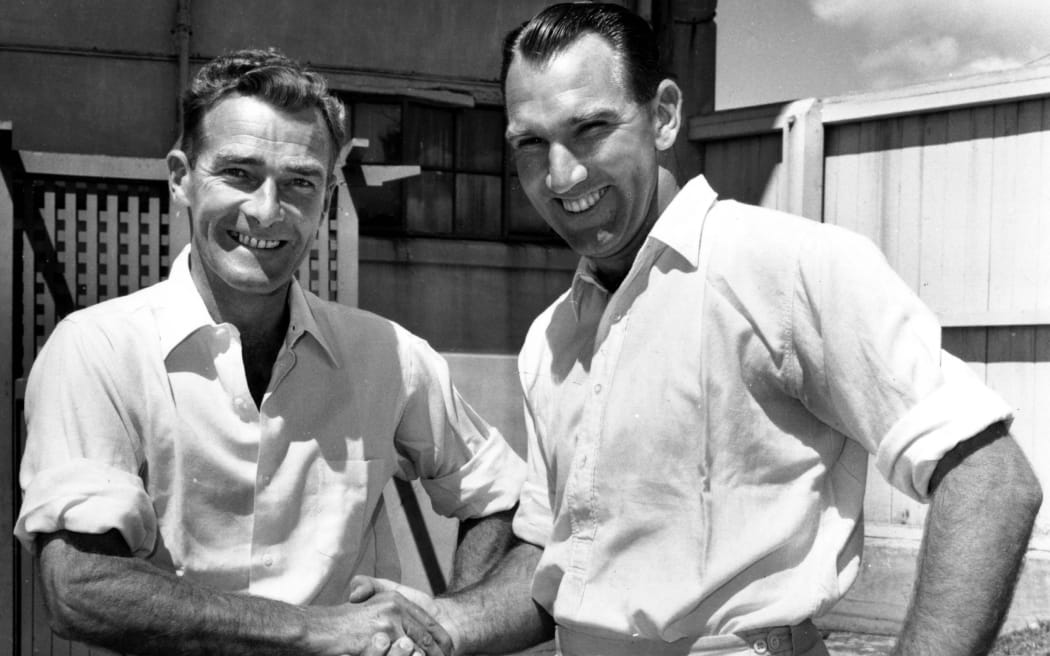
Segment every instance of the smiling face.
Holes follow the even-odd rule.
[[[505,87],[508,120],[507,139],[512,150],[523,189],[537,211],[574,251],[593,260],[599,271],[616,282],[624,276],[662,208],[656,194],[659,180],[657,154],[673,145],[678,122],[669,130],[670,107],[666,106],[668,84],[673,88],[673,100],[678,102],[677,87],[666,79],[654,100],[643,104],[633,101],[624,83],[620,59],[610,44],[598,35],[585,34],[547,62],[533,64],[516,55],[508,70]]]
[[[192,223],[191,271],[198,287],[219,305],[242,302],[247,296],[271,296],[283,302],[286,287],[309,250],[329,201],[329,167],[333,148],[319,110],[285,111],[257,98],[234,95],[219,102],[202,120],[201,139],[195,163],[191,167],[183,151],[173,151],[168,157],[173,196],[188,207]]]

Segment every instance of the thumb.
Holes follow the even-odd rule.
[[[350,582],[349,602],[354,603],[359,603],[364,601],[381,591],[376,584],[376,579],[365,575],[355,575]]]

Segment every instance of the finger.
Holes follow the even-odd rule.
[[[412,639],[407,636],[403,636],[396,641],[391,647],[388,653],[388,656],[412,656],[422,654],[422,652],[418,650]]]
[[[377,587],[376,580],[371,577],[363,575],[356,575],[351,579],[350,586],[349,601],[353,603],[359,603],[366,600],[380,591]]]
[[[396,656],[403,656],[403,651],[393,651],[390,636],[382,632],[380,632],[373,635],[365,648],[361,653],[361,656],[386,656],[389,654]]]
[[[453,644],[451,638],[444,627],[417,605],[406,599],[400,604],[403,611],[402,627],[406,635],[412,639],[418,647],[424,651],[427,656],[448,656],[452,654]]]

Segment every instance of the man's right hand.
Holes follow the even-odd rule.
[[[327,613],[335,645],[340,645],[335,653],[379,655],[383,653],[382,646],[383,640],[377,637],[381,634],[386,636],[391,656],[409,655],[415,652],[429,656],[452,656],[453,643],[449,635],[438,622],[419,606],[396,592],[386,589],[362,601],[356,601],[331,608]],[[411,647],[400,640],[405,636],[413,643]]]

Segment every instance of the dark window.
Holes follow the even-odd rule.
[[[530,205],[520,188],[512,163],[505,153],[503,108],[496,107],[452,108],[405,100],[345,95],[352,138],[368,139],[369,147],[352,149],[351,166],[388,165],[420,165],[421,174],[373,187],[364,186],[360,177],[351,175],[351,193],[360,221],[361,234],[375,236],[417,236],[500,241],[556,242],[558,239]]]

